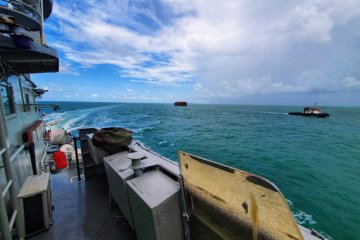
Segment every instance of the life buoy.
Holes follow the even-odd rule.
[[[61,169],[66,168],[68,164],[67,161],[65,153],[60,151],[56,151],[58,152],[54,152],[52,156],[55,163],[55,165],[57,169]]]

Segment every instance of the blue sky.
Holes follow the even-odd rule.
[[[47,43],[58,49],[61,64],[59,73],[38,74],[31,76],[39,87],[49,89],[43,100],[131,102],[173,102],[179,100],[200,103],[274,104],[308,105],[317,102],[321,105],[353,105],[360,106],[360,53],[360,0],[297,0],[291,1],[269,0],[204,1],[170,0],[153,1],[137,0],[133,1],[117,0],[63,0],[54,2],[53,13],[46,22],[45,31]]]

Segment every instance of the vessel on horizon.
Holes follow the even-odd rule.
[[[322,112],[321,112],[320,108],[316,106],[316,102],[314,107],[305,107],[303,111],[304,112],[291,112],[287,113],[290,115],[307,116],[313,116],[321,118],[329,117],[330,115],[330,114]]]
[[[188,103],[185,101],[178,101],[174,103],[174,106],[188,106]]]

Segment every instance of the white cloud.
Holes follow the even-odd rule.
[[[291,20],[294,22],[292,27],[297,30],[296,37],[309,41],[320,42],[329,42],[331,39],[331,31],[334,25],[333,19],[331,17],[329,13],[331,10],[321,4],[316,4],[316,2],[312,2],[314,3],[309,3],[302,6],[299,6],[294,9],[294,16]]]
[[[121,76],[131,79],[133,83],[169,84],[191,82],[195,91],[203,97],[211,98],[273,93],[287,93],[323,91],[331,91],[342,88],[337,73],[329,73],[335,68],[340,68],[341,63],[346,62],[349,58],[343,53],[355,45],[351,31],[360,19],[360,0],[322,0],[288,1],[280,3],[276,1],[265,1],[260,3],[251,1],[212,1],[164,0],[160,3],[166,8],[168,17],[162,16],[153,2],[112,0],[94,1],[81,4],[75,3],[55,2],[54,15],[58,20],[58,26],[67,41],[58,40],[56,47],[63,52],[66,61],[61,71],[72,73],[72,68],[68,63],[76,63],[86,67],[102,64],[109,64],[119,67]],[[356,75],[357,63],[345,70],[350,75]],[[358,83],[355,78],[342,83],[346,86]]]
[[[277,93],[297,93],[304,92],[308,91],[307,87],[299,85],[286,84],[286,83],[274,81],[271,77],[267,76],[257,79],[253,79],[249,78],[245,79],[240,79],[236,81],[221,81],[218,87],[217,91],[212,91],[202,85],[203,84],[198,83],[193,86],[195,91],[207,97],[217,97],[222,98],[260,94]]]
[[[79,73],[75,70],[73,68],[70,63],[62,59],[60,59],[59,70],[59,72],[64,74],[79,75]]]
[[[358,80],[354,77],[349,76],[343,79],[342,80],[342,84],[343,82],[344,86],[349,87],[355,87],[360,86],[360,80]]]

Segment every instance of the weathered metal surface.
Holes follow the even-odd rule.
[[[50,174],[48,173],[43,173],[43,174],[32,176],[28,176],[25,181],[18,195],[18,198],[24,198],[28,197],[44,192],[48,189],[50,182]]]
[[[192,239],[303,239],[302,235],[283,196],[276,186],[269,181],[261,177],[236,169],[229,167],[181,152],[179,152],[180,169],[183,177],[186,195],[187,207],[190,214],[190,234]]]
[[[173,179],[166,174],[159,170],[155,169],[144,173],[144,174],[127,182],[128,190],[128,196],[135,227],[136,231],[137,239],[142,240],[149,240],[153,239],[159,240],[163,239],[184,240],[184,234],[181,215],[179,193],[179,184]]]
[[[126,182],[131,179],[135,177],[134,172],[130,167],[132,162],[127,157],[128,152],[121,152],[104,158],[104,164],[110,190],[110,196],[115,202],[122,212],[125,218],[128,222],[132,229],[134,229],[134,225],[130,208],[129,200],[127,194],[127,189]]]

